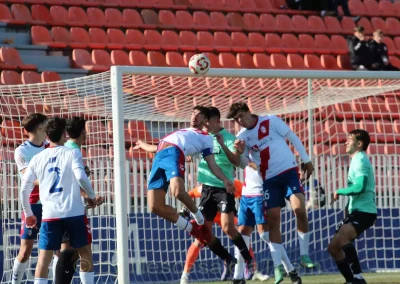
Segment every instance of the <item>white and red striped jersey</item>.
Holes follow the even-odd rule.
[[[244,170],[244,181],[242,189],[242,196],[250,197],[253,196],[262,196],[263,194],[263,180],[259,171],[252,168],[253,167],[247,166]]]
[[[240,132],[238,133],[237,138],[244,141],[246,146],[246,154],[251,160],[255,162],[264,180],[274,177],[287,170],[297,166],[294,156],[287,143],[285,136],[291,131],[288,125],[284,123],[281,119],[273,115],[263,116],[257,117],[258,121],[255,127],[251,129],[242,128]]]
[[[50,147],[33,157],[23,177],[26,182],[32,182],[38,179],[40,186],[39,194],[43,208],[42,219],[44,220],[65,218],[84,215],[84,206],[80,192],[80,186],[74,174],[74,169],[84,169],[82,161],[82,156],[79,150],[75,149],[70,149],[63,146]]]
[[[161,143],[163,141],[175,145],[181,149],[185,156],[191,156],[196,155],[201,153],[205,157],[213,153],[213,137],[206,132],[196,128],[185,128],[187,129],[182,129],[174,132],[168,135],[162,139]]]
[[[45,141],[41,143],[43,144],[37,145],[34,144],[28,140],[16,148],[16,149],[14,153],[14,159],[17,165],[18,171],[19,171],[21,176],[23,176],[22,175],[21,171],[27,168],[32,158],[37,154],[43,151],[43,150],[49,146],[49,142]],[[39,187],[37,186],[36,185],[30,196],[30,202],[31,204],[35,204],[39,203]]]

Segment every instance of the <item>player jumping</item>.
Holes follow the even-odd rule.
[[[57,277],[55,277],[56,281],[54,282],[57,284],[67,284],[71,283],[74,275],[75,269],[75,265],[79,257],[77,251],[70,245],[69,238],[69,233],[65,232],[63,236],[59,259],[57,263],[55,272]],[[86,133],[85,126],[86,122],[84,118],[80,117],[75,117],[67,119],[66,126],[66,130],[70,139],[63,145],[66,147],[72,149],[76,149],[81,151],[82,144],[86,142]],[[96,206],[101,205],[104,201],[104,197],[96,196]],[[90,176],[90,169],[85,165],[85,172],[88,177]],[[86,199],[88,198],[87,194],[81,189],[81,195]]]
[[[280,221],[281,217],[281,208],[286,206],[285,198],[289,199],[293,210],[297,219],[297,225],[300,244],[301,264],[307,267],[313,267],[313,264],[308,256],[309,236],[308,229],[308,222],[304,195],[299,181],[298,170],[294,155],[287,144],[286,139],[288,139],[296,148],[305,164],[307,180],[312,173],[314,168],[306,151],[300,140],[281,119],[273,115],[261,116],[261,117],[251,114],[248,107],[245,103],[239,102],[231,105],[227,117],[232,118],[244,128],[237,134],[238,140],[235,142],[238,152],[242,154],[240,160],[240,166],[243,168],[247,166],[249,161],[249,157],[255,162],[259,170],[264,181],[263,183],[264,199],[266,206],[269,229],[270,247],[275,269],[275,280],[277,284],[283,281],[283,267],[281,263],[283,247],[281,243]],[[301,280],[299,277],[299,284]]]
[[[38,180],[34,182],[35,187],[32,192],[29,200],[31,204],[33,214],[36,216],[37,222],[37,228],[26,228],[25,214],[22,214],[21,239],[21,243],[19,252],[14,262],[12,278],[12,284],[20,284],[24,274],[27,270],[28,266],[28,260],[31,254],[34,242],[37,238],[38,232],[41,224],[42,214],[42,205],[39,199],[39,185]],[[44,150],[47,145],[45,141],[46,137],[44,130],[44,124],[48,117],[40,113],[35,113],[29,115],[22,120],[22,126],[29,135],[29,139],[15,149],[14,158],[21,176],[25,173],[25,172],[31,159],[37,154]],[[53,273],[55,276],[55,265],[53,268]],[[56,263],[57,256],[55,256],[54,262]]]
[[[88,203],[92,209],[96,206],[96,196],[93,191],[91,183],[85,172],[80,151],[75,149],[69,149],[63,146],[66,140],[66,120],[59,117],[53,117],[46,122],[45,132],[50,142],[50,147],[33,157],[22,179],[21,200],[26,219],[26,226],[31,228],[37,226],[37,219],[33,213],[29,200],[29,196],[34,188],[34,183],[38,178],[40,186],[39,194],[43,209],[42,220],[40,231],[38,263],[36,267],[34,284],[48,284],[48,269],[54,250],[60,250],[62,236],[65,231],[69,232],[71,245],[76,248],[80,256],[80,279],[83,284],[94,284],[94,277],[91,246],[92,239],[88,221],[84,213],[84,205],[81,199],[80,187],[89,195]]]
[[[234,193],[233,183],[223,172],[220,167],[216,164],[213,152],[213,138],[201,129],[210,116],[208,107],[196,106],[193,110],[191,117],[191,127],[173,132],[162,139],[157,148],[157,152],[153,161],[151,172],[148,181],[148,191],[147,195],[149,208],[151,212],[173,223],[179,228],[188,232],[194,237],[207,244],[209,248],[223,260],[234,263],[236,261],[222,245],[218,239],[212,236],[211,232],[207,227],[203,226],[204,222],[204,217],[185,190],[184,185],[185,156],[192,156],[202,153],[203,157],[207,163],[210,169],[218,179],[220,179],[228,192]],[[192,215],[195,221],[189,221],[178,214],[174,208],[165,203],[165,196],[168,189],[170,185],[171,193],[188,208]],[[154,150],[154,146],[150,146],[150,150]]]
[[[339,189],[335,192],[333,201],[338,200],[340,195],[349,196],[349,201],[346,207],[349,213],[339,225],[337,230],[328,247],[328,251],[336,263],[339,270],[346,280],[346,283],[366,283],[362,276],[362,272],[356,249],[352,242],[361,235],[366,230],[374,225],[377,217],[377,209],[375,201],[375,180],[373,168],[368,157],[365,152],[368,148],[370,141],[370,137],[368,131],[357,129],[350,132],[346,144],[346,152],[351,156],[351,161],[348,173],[348,188]]]

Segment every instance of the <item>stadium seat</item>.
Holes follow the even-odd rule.
[[[201,52],[209,51],[210,52],[214,50],[215,48],[215,42],[214,38],[212,34],[206,31],[198,31],[197,34],[197,40],[198,44],[197,49]]]
[[[257,8],[257,12],[259,10],[263,12],[264,13],[271,13],[273,9],[272,4],[271,6],[271,1],[258,0],[254,0],[255,3]]]
[[[364,4],[366,11],[368,16],[376,16],[378,17],[383,15],[383,13],[380,8],[379,3],[374,0],[364,0],[363,4]],[[353,1],[355,0],[351,0]]]
[[[228,13],[226,17],[227,17],[228,23],[231,27],[237,28],[239,29],[243,29],[245,25],[244,22],[243,17],[238,13],[231,12],[229,13]]]
[[[73,26],[81,27],[86,26],[91,26],[92,23],[89,23],[86,12],[80,7],[70,7],[68,10],[68,25]]]
[[[107,51],[100,49],[96,49],[92,51],[92,61],[94,65],[106,66],[106,67],[110,68],[112,64],[110,57],[110,55]]]
[[[16,72],[12,70],[3,70],[1,73],[1,84],[6,85],[13,85],[22,84],[21,75]]]
[[[373,17],[372,19],[371,17],[371,23],[373,30],[375,30],[379,29],[385,34],[391,34],[391,33],[388,29],[385,21],[381,18],[377,17]]]
[[[97,144],[102,144],[107,143],[107,138],[108,138],[107,134],[107,130],[105,126],[102,122],[98,121],[95,121],[87,120],[85,126],[87,136],[87,140],[86,143],[90,145]],[[90,157],[94,157],[91,151],[92,147],[88,147],[88,156]],[[101,152],[100,154],[99,152],[100,156],[102,156]]]
[[[124,66],[131,65],[130,63],[128,54],[125,51],[121,50],[112,50],[111,53],[111,64],[113,65]]]
[[[181,45],[179,36],[178,35],[175,31],[165,30],[163,30],[162,33],[162,46],[163,50],[170,51],[177,51]]]
[[[240,68],[249,69],[254,69],[255,67],[253,60],[253,58],[250,54],[246,53],[238,53],[236,56],[236,63]]]
[[[97,28],[90,28],[89,31],[89,36],[92,44],[100,44],[104,45],[109,49],[123,49],[125,45],[116,43],[111,43],[110,44],[109,39],[106,33],[103,29]]]
[[[277,28],[276,19],[270,14],[261,14],[260,16],[261,30],[262,32],[273,33],[277,32]]]
[[[63,24],[62,22],[60,23],[59,24],[58,19],[55,19],[51,16],[50,11],[46,6],[42,5],[39,5],[35,4],[37,5],[32,5],[31,9],[32,19],[36,21],[42,22],[52,26],[60,24],[62,25]]]
[[[212,24],[210,18],[208,14],[202,11],[195,11],[193,14],[194,29],[199,30],[210,30],[212,26]],[[217,30],[219,29],[217,28],[216,28],[214,29]],[[220,29],[222,29],[223,28],[219,28]]]
[[[144,24],[155,26],[159,26],[161,24],[158,17],[157,13],[154,10],[144,9],[141,12],[141,16],[143,20]]]
[[[172,51],[170,51],[166,53],[166,62],[167,66],[174,67],[185,67],[185,66],[182,55],[180,53]]]
[[[163,67],[167,66],[166,63],[165,57],[161,52],[155,51],[149,51],[147,54],[147,59],[149,63],[150,66],[154,66]]]
[[[307,33],[311,31],[309,24],[306,18],[302,15],[293,15],[292,18],[292,27],[294,32],[299,33]]]
[[[5,119],[1,123],[1,133],[7,144],[21,144],[25,138],[24,134],[23,129],[18,121]]]
[[[343,32],[342,27],[337,18],[336,17],[328,16],[323,17],[326,28],[326,32],[329,34],[339,34]]]
[[[352,35],[354,33],[354,29],[356,25],[351,17],[343,17],[341,21],[342,31],[342,33],[349,35]]]
[[[389,31],[391,35],[394,35],[399,36],[400,34],[400,23],[398,19],[396,18],[387,18],[386,21],[387,30]]]
[[[347,55],[338,55],[337,58],[337,64],[339,68],[339,69],[348,70],[352,70],[350,63],[350,57]]]
[[[343,128],[343,124],[339,123],[334,120],[327,119],[324,123],[324,131],[329,134],[331,143],[342,143],[346,141],[347,137],[346,131]]]
[[[46,22],[38,20],[34,20],[32,17],[30,10],[25,5],[21,4],[12,4],[11,7],[11,12],[13,16],[14,19],[18,21],[23,21],[29,24],[38,25],[42,25],[46,24]]]
[[[271,62],[271,60],[269,56],[263,53],[255,53],[253,56],[253,61],[256,68],[261,69],[272,69]]]
[[[264,52],[266,47],[265,40],[263,36],[259,33],[254,33],[252,32],[248,34],[249,44],[249,49],[253,52]]]
[[[308,17],[308,27],[310,31],[314,33],[318,33],[325,34],[327,31],[327,29],[324,22],[321,17],[312,15]]]
[[[351,0],[353,1],[349,1],[348,6],[349,4],[349,9],[352,15],[369,16],[365,7],[362,1],[360,0]]]
[[[386,17],[397,17],[398,15],[398,13],[395,6],[391,1],[386,0],[383,0],[379,1],[379,6],[381,14],[382,15]]]
[[[69,19],[68,12],[64,7],[60,6],[51,6],[50,9],[50,14],[53,19],[58,19],[55,21],[63,23],[65,25],[68,23],[69,26]]]
[[[300,44],[297,38],[294,34],[290,33],[288,34],[283,34],[282,37],[282,49],[284,53],[297,53],[300,47]]]
[[[319,34],[315,35],[315,49],[316,53],[321,54],[330,54],[332,53],[332,49],[331,47],[332,43],[328,36],[322,34]]]
[[[197,42],[197,37],[193,32],[189,31],[180,31],[179,35],[181,46],[180,45],[180,50],[185,51],[195,51],[197,47],[198,43]]]
[[[91,38],[89,34],[86,30],[86,29],[79,27],[72,27],[70,30],[71,39],[73,43],[83,44],[86,48],[88,47],[92,49],[96,49],[97,48],[101,49],[105,49],[106,45],[106,43],[102,42],[92,42]],[[89,31],[92,30],[92,34],[93,32],[92,27]],[[108,38],[106,37],[107,38],[107,42],[108,42]],[[96,40],[95,37],[94,40]],[[76,48],[78,47],[73,47]]]
[[[125,24],[124,19],[122,15],[121,11],[115,8],[107,8],[104,13],[105,17],[106,25],[110,27],[113,25],[116,28],[126,27]],[[138,27],[136,26],[131,26],[134,27]]]
[[[262,30],[260,18],[255,14],[251,13],[245,13],[243,17],[243,19],[244,29],[247,31],[256,31],[258,32]]]
[[[325,68],[321,65],[321,63],[320,59],[318,56],[311,54],[306,54],[304,57],[304,64],[306,68],[316,70],[321,70]]]
[[[282,15],[280,14],[276,16],[276,30],[281,33],[290,33],[294,31],[294,30],[291,19],[286,15]]]
[[[384,98],[375,96],[376,97],[368,97],[367,102],[368,102],[369,110],[369,111],[374,118],[378,119],[382,118],[383,113],[384,114],[387,114],[387,110],[385,106],[385,100]]]
[[[287,59],[288,66],[293,69],[299,70],[304,69],[305,69],[304,62],[304,60],[300,55],[296,54],[288,54]]]
[[[232,45],[232,51],[236,53],[240,52],[244,52],[248,51],[249,47],[249,44],[247,36],[243,33],[241,32],[233,32],[231,33]]]
[[[154,30],[145,30],[144,33],[144,37],[146,41],[145,49],[150,50],[155,50],[155,51],[159,50],[162,44],[162,39],[161,35],[158,31]]]
[[[104,12],[100,9],[96,7],[90,7],[86,9],[88,21],[90,27],[101,27],[118,28],[119,26],[117,22],[116,24],[107,22],[106,19]]]
[[[394,40],[395,45],[398,52],[400,49],[400,37],[395,37]]]
[[[399,104],[400,106],[400,101],[395,97],[390,97],[386,96],[385,99],[385,108],[388,113],[389,113],[391,118],[398,119],[400,116],[400,109]]]
[[[314,39],[311,35],[307,34],[300,34],[298,38],[299,40],[299,47],[298,52],[302,53],[303,54],[311,54],[316,52],[316,48]]]
[[[131,65],[138,66],[149,66],[146,55],[141,51],[133,50],[129,52],[129,60]]]
[[[128,131],[132,140],[132,141],[136,142],[137,140],[150,141],[148,142],[152,141],[152,137],[146,126],[145,122],[141,121],[132,120],[128,122]]]
[[[396,51],[396,47],[394,42],[393,41],[390,37],[384,37],[382,40],[382,42],[386,44],[388,50],[388,54],[391,55],[393,55],[397,53]]]
[[[222,68],[222,66],[220,65],[218,57],[213,53],[207,52],[202,53],[204,54],[209,58],[210,62],[211,69],[212,68]]]
[[[395,67],[399,69],[400,69],[400,59],[398,57],[394,56],[389,56],[389,62]]]
[[[225,32],[215,32],[214,34],[215,44],[216,50],[219,52],[228,52],[232,50],[232,40],[230,36]]]
[[[52,36],[55,42],[60,42],[64,43],[70,48],[86,48],[88,44],[84,43],[78,43],[74,42],[69,30],[63,27],[52,27],[51,34],[52,32]]]
[[[126,30],[126,37],[125,37],[127,45],[123,46],[127,49],[134,50],[140,50],[143,48],[147,50],[159,50],[159,46],[154,46],[148,45],[146,44],[146,40],[144,36],[139,30],[133,29],[130,29]]]
[[[35,65],[31,64],[24,64],[22,61],[18,51],[14,48],[4,46],[0,48],[0,68],[4,70],[14,70],[18,69],[25,70],[36,70],[37,68]]]
[[[235,31],[238,31],[242,29],[235,27],[233,27],[229,26],[227,19],[221,12],[211,12],[210,15],[210,20],[212,27],[213,30]]]
[[[5,4],[1,3],[0,4],[0,19],[2,22],[17,25],[22,25],[26,24],[26,21],[24,20],[18,20],[14,19],[9,8]]]
[[[288,65],[287,59],[284,55],[280,54],[272,54],[270,58],[271,62],[271,66],[275,69],[288,69],[292,68]]]
[[[184,52],[183,57],[184,62],[185,66],[188,66],[190,59],[194,54],[195,56],[195,53],[193,52]]]
[[[259,10],[256,5],[256,4],[254,0],[239,0],[239,5],[241,6],[241,10],[245,12],[255,12]]]
[[[325,54],[321,56],[321,66],[326,69],[331,70],[339,70],[339,68],[337,64],[337,59],[331,55],[327,55]]]
[[[158,14],[158,19],[163,29],[173,29],[177,27],[177,20],[174,14],[169,10],[160,10]]]
[[[62,42],[55,42],[52,37],[49,31],[46,27],[40,26],[32,26],[31,31],[32,44],[39,45],[43,45],[48,46],[52,48],[66,48],[66,43]]]
[[[156,25],[154,24],[144,23],[140,14],[136,10],[132,9],[124,9],[123,12],[123,17],[124,23],[123,27],[130,28],[136,28],[151,29],[156,27]]]
[[[51,71],[43,71],[41,74],[41,82],[45,83],[48,82],[53,82],[60,81],[61,79],[61,78],[57,72]]]
[[[219,61],[220,65],[224,68],[238,68],[238,66],[236,62],[236,59],[234,55],[230,53],[220,53],[219,56]]]
[[[127,44],[124,32],[120,29],[111,28],[107,30],[107,35],[109,43],[116,45],[122,46],[122,48],[126,48],[125,45]]]
[[[352,100],[351,103],[352,110],[356,119],[372,119],[371,110],[368,104],[368,100],[365,98],[359,98],[361,99]]]
[[[273,33],[269,33],[265,35],[265,37],[266,51],[269,53],[279,53],[282,51],[283,45],[281,38],[280,39],[279,35]]]
[[[331,45],[332,51],[332,53],[338,55],[347,55],[349,51],[348,48],[348,46],[346,40],[343,36],[337,35],[332,35],[331,38],[332,47]]]
[[[371,24],[369,20],[367,19],[369,18],[363,17],[357,22],[358,27],[359,26],[360,26],[364,27],[364,31],[366,35],[371,35],[373,33],[373,29]]]
[[[207,8],[207,10],[212,11],[225,11],[225,6],[222,0],[214,0],[216,1],[210,0],[204,0]]]
[[[176,14],[176,18],[177,24],[179,29],[193,29],[194,25],[194,21],[192,15],[187,11],[177,11]]]
[[[331,150],[333,155],[343,155],[347,154],[346,151],[346,146],[343,144],[333,144]]]
[[[72,58],[73,66],[76,68],[82,68],[90,71],[97,72],[103,72],[109,70],[109,66],[105,66],[97,65],[93,63],[91,54],[86,50],[80,49],[74,49],[72,53]]]
[[[33,71],[23,71],[21,74],[21,79],[23,84],[37,84],[42,83],[41,81],[41,77],[37,72]]]

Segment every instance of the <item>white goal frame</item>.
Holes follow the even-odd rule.
[[[127,218],[128,212],[127,203],[124,199],[126,186],[125,171],[124,124],[123,80],[122,79],[123,75],[139,75],[193,77],[197,75],[191,74],[188,68],[154,67],[111,66],[111,73],[112,106],[113,126],[114,166],[115,209],[116,219],[117,253],[118,283],[129,283],[128,242],[128,222]],[[313,98],[312,89],[312,79],[369,79],[400,80],[400,72],[390,72],[384,71],[380,72],[368,71],[346,71],[294,70],[270,70],[248,69],[225,69],[213,68],[207,74],[208,77],[258,78],[276,78],[299,79],[308,79],[308,104],[309,108],[308,116],[312,119],[312,102]],[[309,154],[312,159],[313,131],[311,122],[308,140],[309,140]]]

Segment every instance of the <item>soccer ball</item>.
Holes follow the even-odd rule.
[[[205,75],[208,71],[210,67],[210,62],[208,58],[208,57],[203,54],[195,54],[197,55],[193,55],[189,61],[189,69],[191,72],[192,73],[198,75]]]

